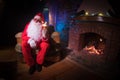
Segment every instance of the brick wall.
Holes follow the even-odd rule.
[[[103,20],[101,21],[97,20],[97,17],[95,17],[87,19],[87,17],[80,17],[74,20],[78,22],[73,23],[73,24],[70,29],[69,34],[69,38],[68,47],[74,51],[75,53],[75,55],[83,57],[85,59],[85,57],[82,56],[80,52],[81,51],[83,47],[81,46],[84,41],[82,40],[84,40],[81,36],[82,33],[84,35],[86,33],[94,33],[99,35],[106,39],[105,47],[104,52],[104,54],[98,56],[103,56],[103,57],[99,59],[99,58],[94,59],[91,57],[89,55],[89,58],[86,58],[87,59],[91,61],[91,58],[92,58],[93,61],[99,60],[101,63],[101,59],[103,63],[103,60],[102,60],[104,57],[104,62],[113,62],[115,61],[120,50],[120,41],[119,43],[120,37],[120,26],[119,28],[120,24],[118,23],[116,22],[118,22],[117,19],[107,18],[103,18]]]

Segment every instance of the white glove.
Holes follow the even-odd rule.
[[[42,25],[42,26],[47,27],[47,22],[44,22]]]
[[[29,39],[28,42],[28,44],[31,46],[29,47],[36,48],[36,44],[34,40],[33,39]]]

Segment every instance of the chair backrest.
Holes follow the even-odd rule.
[[[58,32],[53,32],[51,35],[51,37],[56,43],[60,43],[60,33]]]
[[[16,37],[17,44],[21,44],[22,42],[22,37],[21,39],[22,35],[22,32],[17,32],[19,33],[15,34],[15,39]]]

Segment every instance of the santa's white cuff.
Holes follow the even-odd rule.
[[[28,41],[28,44],[30,44],[30,41],[31,43],[33,39],[30,38]]]

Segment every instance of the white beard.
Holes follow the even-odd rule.
[[[27,36],[35,40],[36,41],[40,41],[42,39],[42,35],[41,30],[42,32],[42,27],[41,23],[37,23],[32,20],[31,20],[30,24],[28,26],[27,32]]]

